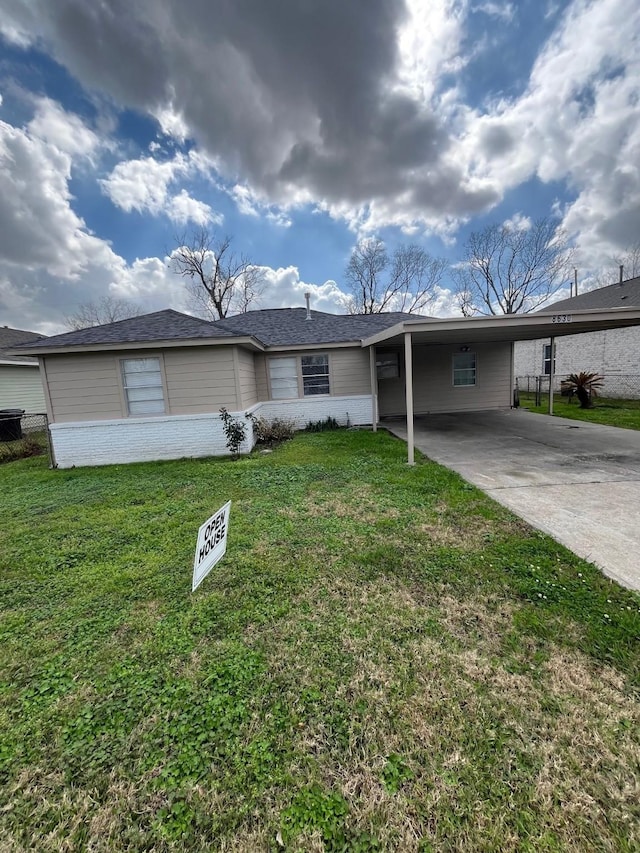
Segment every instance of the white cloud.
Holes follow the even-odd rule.
[[[185,225],[190,222],[200,226],[206,225],[209,223],[220,224],[224,221],[221,214],[215,213],[209,205],[193,198],[183,188],[179,193],[169,199],[165,209],[167,214],[171,220],[178,224]]]
[[[79,116],[66,111],[56,102],[48,98],[39,98],[36,102],[36,108],[34,116],[27,127],[30,135],[46,142],[72,157],[85,157],[90,158],[96,150],[105,144],[105,139],[101,140],[96,133],[85,124]]]
[[[193,176],[199,171],[199,164],[188,156],[177,154],[173,159],[161,161],[151,156],[118,163],[107,178],[100,181],[102,189],[115,205],[127,212],[135,211],[157,215],[164,214],[177,224],[185,224],[190,221],[200,225],[222,222],[222,216],[214,212],[208,204],[193,198],[183,189],[176,193],[171,192],[171,187],[180,181]]]
[[[128,289],[148,311],[171,305],[182,307],[186,304],[183,285],[170,274],[160,259],[147,259],[130,265],[112,249],[109,243],[90,233],[84,221],[73,209],[69,184],[76,159],[91,156],[100,145],[79,117],[66,113],[54,102],[41,100],[38,104],[35,117],[24,129],[0,121],[0,311],[6,324],[48,333],[61,330],[64,317],[73,312],[79,304],[92,301],[109,292],[124,295]],[[179,197],[179,204],[189,204],[188,200]]]
[[[323,311],[330,313],[345,313],[348,305],[348,296],[338,286],[335,281],[329,280],[320,285],[308,283],[301,280],[298,268],[294,266],[275,269],[263,266],[259,268],[263,274],[265,282],[264,294],[260,300],[259,308],[305,307],[304,293],[311,292],[311,305],[314,310]]]
[[[474,6],[474,11],[479,11],[491,17],[499,18],[507,22],[512,21],[515,15],[515,9],[513,3],[507,2],[508,3],[487,2]]]
[[[634,39],[620,38],[620,32],[640,33],[640,7],[635,0],[602,0],[596,3],[576,0],[566,13],[534,64],[527,89],[520,98],[498,102],[484,116],[468,109],[466,117],[467,133],[456,142],[456,156],[468,164],[469,172],[488,182],[501,196],[536,175],[543,182],[566,182],[576,199],[565,206],[564,227],[575,238],[585,265],[597,265],[612,246],[625,247],[640,231],[640,63]]]
[[[515,231],[527,231],[532,227],[532,219],[521,212],[517,212],[503,222],[503,226],[508,230]]]
[[[239,212],[244,215],[257,218],[263,216],[271,223],[280,227],[290,227],[292,223],[288,211],[296,205],[291,204],[283,206],[270,205],[263,197],[247,185],[235,184],[230,189],[226,190],[235,203]]]
[[[82,244],[84,223],[71,208],[68,184],[71,174],[72,158],[66,153],[25,131],[0,121],[0,258],[20,269],[34,269],[42,266],[55,275],[71,277],[83,268]]]

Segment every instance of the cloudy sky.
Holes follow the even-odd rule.
[[[312,290],[314,308],[344,311],[344,268],[358,236],[379,235],[390,248],[409,240],[455,263],[468,233],[491,223],[553,215],[571,236],[580,271],[594,270],[640,239],[640,4],[635,0],[455,0],[276,0],[101,0],[0,0],[0,323],[49,333],[60,330],[65,316],[104,295],[132,299],[147,310],[186,307],[184,282],[167,269],[167,258],[180,234],[199,224],[233,236],[235,246],[265,268],[269,283],[263,306],[303,305],[304,290]],[[445,279],[433,314],[455,311]]]

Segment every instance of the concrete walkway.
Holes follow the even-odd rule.
[[[640,431],[621,429],[535,414],[521,410],[418,416],[415,422],[415,446],[428,457],[454,470],[535,527],[547,533],[580,556],[598,565],[607,575],[625,586],[640,590]],[[406,422],[399,419],[382,422],[383,426],[402,439],[406,439]]]

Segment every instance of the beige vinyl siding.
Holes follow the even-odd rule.
[[[304,350],[255,354],[255,371],[258,401],[270,401],[268,379],[268,358],[289,357],[299,357],[303,355],[312,355],[329,354],[329,366],[330,390],[331,396],[345,396],[365,394],[370,394],[369,351],[359,347],[333,348],[329,346],[325,349]]]
[[[54,422],[67,422],[119,418],[124,416],[118,371],[118,357],[112,353],[107,354],[97,353],[93,354],[46,356],[44,360]]]
[[[175,415],[217,412],[223,406],[232,411],[242,408],[242,403],[237,400],[233,347],[195,347],[168,349],[164,351],[164,366],[168,395],[168,413]]]
[[[43,388],[37,363],[32,366],[20,365],[0,365],[0,409],[7,408],[19,408],[31,413],[46,412]]]
[[[256,371],[254,363],[254,356],[252,352],[239,347],[237,349],[237,361],[241,399],[239,408],[246,408],[252,406],[258,402],[258,396],[256,378]]]
[[[261,353],[256,353],[254,357],[257,396],[258,400],[263,402],[270,400],[267,376],[267,363],[268,355]]]
[[[331,392],[333,396],[346,396],[366,394],[371,393],[370,378],[369,351],[360,347],[355,348],[342,348],[329,351],[330,365]]]
[[[511,403],[511,343],[469,345],[470,351],[476,352],[476,386],[453,387],[453,353],[458,352],[460,348],[444,346],[415,346],[413,350],[414,410],[417,414],[424,413],[467,411],[509,407]],[[401,375],[399,379],[378,380],[378,402],[381,416],[405,413],[405,374],[403,353],[400,353]]]

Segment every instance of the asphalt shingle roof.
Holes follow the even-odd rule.
[[[45,339],[47,349],[79,346],[88,347],[101,345],[187,339],[200,339],[245,336],[253,337],[267,346],[288,346],[338,343],[356,341],[408,319],[417,319],[416,315],[399,312],[365,315],[337,315],[311,310],[311,319],[307,320],[306,308],[286,308],[257,310],[212,322],[192,317],[169,309],[104,325],[66,333]],[[36,342],[19,347],[25,351],[38,348]]]
[[[131,318],[104,325],[74,331],[51,337],[46,340],[46,347],[88,346],[102,344],[121,344],[151,341],[221,337],[231,337],[232,333],[217,327],[213,323],[186,315],[171,309]],[[27,344],[24,351],[37,346]]]
[[[623,282],[596,289],[576,296],[555,302],[543,310],[546,312],[558,310],[564,311],[594,309],[607,309],[619,307],[640,307],[640,276]]]
[[[277,346],[339,343],[359,340],[408,319],[416,319],[416,315],[399,312],[395,312],[367,315],[337,315],[311,310],[311,319],[307,319],[306,308],[285,308],[283,309],[267,309],[252,311],[214,322],[214,326],[234,333],[251,335],[267,346]]]
[[[27,342],[33,342],[42,340],[45,336],[29,331],[15,329],[5,326],[0,328],[0,360],[5,361],[16,362],[17,363],[27,361],[37,364],[37,359],[33,357],[8,355],[6,351],[11,349],[20,344]]]

